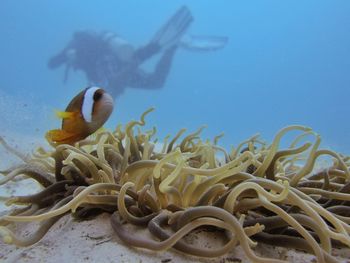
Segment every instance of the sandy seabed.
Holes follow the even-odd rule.
[[[128,247],[117,236],[111,226],[109,214],[103,214],[94,219],[86,221],[78,221],[67,215],[60,219],[39,242],[29,247],[18,248],[12,245],[7,245],[0,241],[0,262],[158,262],[162,263],[173,262],[250,262],[244,254],[243,250],[238,246],[232,251],[226,255],[218,258],[209,259],[187,256],[172,249],[168,251],[156,252]],[[285,260],[291,262],[316,262],[315,256],[299,251],[259,244],[254,250],[258,255]],[[12,183],[0,187],[0,196],[23,195],[36,192],[40,189],[31,179]],[[204,232],[199,230],[185,237],[188,243],[211,249],[222,246],[222,241],[212,232]],[[36,138],[30,138],[12,134],[4,137],[11,143],[15,141],[19,150],[30,153],[35,146],[45,142]],[[8,153],[4,149],[0,147],[0,170],[20,162]],[[15,231],[23,236],[27,236],[38,226],[34,223],[28,224],[17,224]],[[341,262],[350,262],[350,249],[334,249],[332,254]],[[128,229],[138,235],[148,235],[146,230],[133,226],[128,226]],[[0,209],[2,213],[8,208],[1,204]]]
[[[115,262],[157,262],[161,263],[172,262],[203,262],[207,263],[216,262],[250,262],[245,256],[243,251],[239,246],[223,257],[211,259],[204,259],[186,256],[172,249],[168,251],[159,252],[157,253],[139,249],[131,248],[123,244],[115,234],[110,224],[110,215],[103,214],[92,220],[78,222],[69,215],[66,215],[57,222],[42,240],[30,247],[22,248],[17,248],[11,245],[1,245],[0,250],[0,260],[3,262]],[[280,248],[266,245],[258,245],[255,250],[257,254],[285,260],[292,262],[316,262],[315,256],[298,251],[284,248]],[[221,241],[216,239],[214,233],[200,232],[195,232],[186,238],[186,241],[210,249],[221,245]],[[350,252],[349,248],[340,250],[334,250],[333,255],[337,255],[339,262],[349,262]],[[21,232],[24,236],[27,235],[36,227],[34,223],[26,226],[18,226],[17,231]],[[146,230],[130,226],[129,230],[134,232],[138,235],[147,235]]]

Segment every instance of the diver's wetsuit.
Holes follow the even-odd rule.
[[[64,50],[49,60],[48,66],[52,69],[56,68],[63,64],[66,64],[65,79],[66,81],[70,69],[79,70],[84,72],[90,84],[97,85],[104,88],[115,97],[119,95],[124,91],[126,87],[148,89],[159,89],[164,85],[180,40],[192,22],[193,18],[190,11],[187,7],[183,6],[162,26],[148,44],[138,49],[134,50],[132,46],[112,33],[104,32],[100,33],[89,31],[81,31],[74,34],[73,38]],[[140,66],[144,62],[162,51],[161,56],[153,72],[146,72]],[[124,48],[129,52],[127,56],[124,56]]]
[[[123,65],[123,67],[118,70],[110,75],[108,79],[109,83],[108,84],[114,89],[109,91],[115,96],[120,95],[126,87],[134,88],[149,89],[159,89],[163,87],[169,73],[172,63],[173,58],[177,48],[176,46],[170,48],[164,51],[161,57],[157,63],[153,72],[147,72],[136,66],[142,64],[140,62],[148,59],[159,51],[154,53],[154,47],[148,46],[150,52],[145,56],[142,53],[148,49],[143,48],[142,52],[136,52],[134,59],[135,61],[135,65],[132,63],[128,65]]]
[[[187,50],[204,52],[216,50],[220,49],[226,45],[228,38],[217,36],[200,36],[196,35],[184,36],[193,20],[192,14],[186,6],[181,6],[155,34],[148,44],[135,50],[130,44],[113,33],[107,32],[79,31],[75,33],[72,40],[69,43],[60,53],[50,59],[48,65],[49,69],[54,69],[62,65],[66,65],[64,81],[67,80],[70,69],[79,70],[84,72],[90,84],[103,87],[111,94],[115,97],[121,94],[128,87],[146,89],[158,89],[163,86],[169,73],[174,55],[179,47]],[[155,55],[161,53],[160,58],[152,72],[147,72],[142,69],[141,65]]]
[[[177,48],[176,46],[171,47],[164,51],[153,72],[146,72],[139,67],[142,63],[161,51],[161,47],[155,43],[151,43],[135,51],[130,61],[121,61],[111,48],[108,42],[104,39],[103,34],[89,31],[75,32],[73,39],[63,51],[51,59],[48,64],[51,69],[55,68],[63,63],[67,63],[66,67],[71,67],[75,70],[81,70],[86,74],[89,84],[98,85],[104,88],[115,97],[123,93],[126,87],[149,89],[158,89],[163,86],[170,70],[173,57]],[[74,51],[72,62],[67,60],[67,51]]]
[[[94,80],[88,76],[87,76],[91,84],[97,84],[104,85],[108,91],[114,96],[118,96],[124,91],[126,87],[145,89],[159,89],[163,87],[170,70],[175,52],[177,50],[177,46],[173,46],[165,50],[157,63],[153,72],[147,72],[140,67],[140,65],[161,51],[161,46],[151,43],[136,50],[131,60],[127,62],[125,61],[120,61],[116,56],[114,59],[106,61],[102,61],[102,65],[97,66],[97,72],[102,72],[98,75],[98,79]]]

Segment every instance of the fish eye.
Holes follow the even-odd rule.
[[[94,93],[93,100],[96,102],[101,99],[102,95],[103,95],[103,91],[101,89],[99,90],[98,90]]]

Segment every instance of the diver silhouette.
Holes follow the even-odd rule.
[[[55,69],[62,65],[65,65],[64,83],[68,78],[69,70],[80,70],[84,72],[90,85],[97,85],[102,87],[114,97],[120,96],[126,88],[157,89],[163,87],[170,70],[174,55],[179,47],[193,51],[208,51],[220,49],[225,46],[228,40],[226,37],[208,36],[184,36],[193,20],[193,16],[187,7],[183,6],[159,29],[147,45],[137,48],[116,34],[111,32],[79,31],[74,33],[73,37],[66,47],[60,52],[49,60],[48,65],[49,69]],[[161,52],[160,58],[152,72],[148,72],[140,67],[143,63]]]

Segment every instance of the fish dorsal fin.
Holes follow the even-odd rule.
[[[100,89],[99,87],[91,87],[87,89],[86,89],[83,100],[81,111],[82,111],[82,115],[85,121],[87,122],[91,122],[92,120],[92,116],[94,104],[94,95],[96,91]]]

